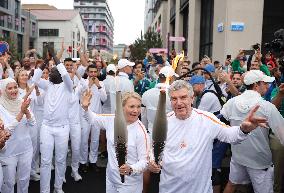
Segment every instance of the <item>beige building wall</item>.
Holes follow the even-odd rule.
[[[201,12],[200,14],[201,6],[201,0],[192,0],[189,4],[189,20],[188,39],[188,52],[187,54],[190,59],[190,60],[194,62],[199,60],[199,55],[200,35],[200,24]]]
[[[161,5],[151,25],[152,30],[157,22],[158,24],[159,17],[161,17],[160,32],[161,37],[163,42],[163,48],[167,48],[167,41],[168,25],[169,21],[168,16],[168,3],[166,1],[162,1],[161,4]]]
[[[251,49],[251,45],[257,43],[261,43],[262,37],[263,16],[264,0],[237,0],[214,0],[214,15],[213,38],[213,45],[212,58],[215,60],[225,61],[227,55],[232,55],[232,58],[236,56],[240,48],[245,49]],[[231,22],[244,22],[244,31],[231,31]],[[222,22],[224,25],[224,32],[218,32],[217,27],[218,23]]]

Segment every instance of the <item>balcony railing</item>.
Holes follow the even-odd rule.
[[[189,1],[189,0],[180,0],[180,8],[181,12],[187,5],[188,7]]]
[[[174,7],[171,7],[170,12],[170,20],[171,22],[174,18],[175,20],[176,12],[176,6],[172,6]]]

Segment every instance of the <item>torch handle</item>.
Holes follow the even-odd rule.
[[[125,176],[124,175],[120,175],[121,179],[121,182],[124,183],[125,181]]]

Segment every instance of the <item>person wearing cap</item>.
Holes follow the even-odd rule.
[[[132,81],[129,80],[129,75],[132,74],[132,67],[136,64],[133,62],[128,61],[130,60],[124,59],[120,59],[118,62],[118,68],[119,72],[117,77],[116,78],[116,86],[117,87],[119,91],[124,92],[129,92],[134,91],[134,86],[132,82]]]
[[[273,192],[273,172],[271,151],[269,145],[269,129],[262,126],[248,134],[247,140],[231,146],[232,154],[232,158],[230,164],[230,170],[229,181],[225,189],[224,193],[229,193],[234,192],[236,184],[247,184],[251,182],[255,192],[262,193]],[[222,116],[223,116],[221,120],[225,120],[229,122],[231,126],[239,126],[251,110],[257,105],[259,108],[256,113],[259,116],[267,119],[267,126],[273,131],[275,135],[284,146],[284,120],[283,118],[275,106],[262,98],[268,90],[269,84],[274,81],[274,77],[269,77],[259,70],[249,70],[244,77],[244,83],[247,87],[247,89],[244,93],[229,100],[223,107],[221,111]]]
[[[255,129],[256,127],[265,123],[266,119],[257,117],[254,112],[257,110],[257,106],[253,109],[247,117],[241,124],[241,126],[229,127],[223,123],[215,116],[211,113],[197,109],[192,108],[193,96],[193,90],[191,86],[188,82],[181,80],[175,80],[169,88],[169,94],[173,111],[168,114],[167,119],[168,125],[167,136],[161,162],[157,164],[151,158],[148,165],[150,171],[157,173],[161,172],[160,178],[159,191],[161,193],[212,193],[212,183],[211,179],[212,163],[212,154],[213,142],[216,138],[223,142],[232,143],[237,143],[247,138],[246,132],[247,133]]]
[[[107,100],[104,103],[102,107],[103,107],[102,112],[105,114],[114,114],[115,112],[115,96],[116,88],[115,81],[115,77],[117,70],[116,66],[113,64],[109,64],[106,69],[106,70],[107,73],[105,81],[104,79],[103,82],[104,83],[107,96]]]
[[[90,125],[90,123],[81,115],[81,122],[82,126],[81,135],[81,146],[80,153],[81,151],[80,161],[81,169],[85,174],[88,170],[87,164],[88,162],[88,157],[89,159],[89,166],[96,171],[100,171],[97,165],[96,164],[98,156],[99,139],[100,129],[94,125]],[[105,89],[104,83],[103,82],[98,80],[97,75],[98,77],[98,71],[95,65],[93,64],[88,66],[86,72],[87,70],[88,79],[87,77],[86,83],[89,87],[93,96],[91,102],[90,106],[90,110],[95,113],[102,113],[102,103],[104,103],[107,99],[107,95]],[[89,136],[91,132],[90,152],[88,152],[89,140]]]
[[[153,123],[154,121],[158,103],[160,92],[160,90],[167,90],[170,84],[174,79],[173,76],[178,77],[178,75],[176,74],[171,66],[164,66],[159,72],[159,80],[158,78],[159,83],[156,84],[155,88],[150,89],[143,94],[142,97],[142,103],[145,107],[146,109],[146,113],[144,114],[146,122],[143,122],[146,127],[150,133],[151,135],[152,131]],[[168,94],[167,95],[167,106],[166,111],[170,113],[171,109],[170,102]],[[167,84],[166,82],[167,78],[170,80]]]
[[[214,86],[212,80],[211,80],[209,75],[206,73],[204,73],[205,83],[205,88],[208,89],[214,89]],[[210,73],[213,77],[214,79],[215,72],[215,68],[213,64],[206,64],[204,68],[206,71]]]

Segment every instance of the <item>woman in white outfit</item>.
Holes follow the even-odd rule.
[[[18,86],[15,80],[10,78],[6,78],[8,79],[1,80],[1,92],[2,94],[0,98],[0,116],[3,120],[5,128],[7,128],[11,134],[11,137],[7,141],[4,150],[0,151],[0,160],[2,165],[3,173],[3,184],[1,190],[2,193],[14,193],[14,186],[17,180],[17,193],[28,193],[28,189],[30,176],[31,166],[33,152],[32,143],[29,132],[28,127],[35,125],[35,120],[32,114],[28,108],[30,103],[30,99],[28,99],[23,102],[19,95]]]
[[[40,180],[40,175],[36,173],[39,173],[39,141],[40,131],[42,120],[42,115],[43,107],[44,102],[43,95],[43,91],[41,90],[36,86],[31,86],[28,84],[29,78],[28,72],[24,69],[20,69],[18,73],[16,74],[15,79],[18,85],[19,92],[19,96],[25,100],[28,96],[31,100],[30,108],[33,114],[35,115],[36,125],[31,128],[30,129],[30,133],[32,141],[33,149],[33,156],[32,165],[31,176],[31,180],[38,181]]]
[[[100,128],[106,130],[107,141],[108,159],[108,163],[106,171],[106,193],[141,193],[143,188],[143,172],[147,166],[148,153],[149,149],[149,139],[146,130],[144,126],[138,118],[141,112],[141,97],[137,93],[133,92],[127,92],[123,95],[122,99],[122,103],[124,114],[127,124],[128,137],[127,148],[127,163],[123,165],[119,168],[118,163],[116,157],[114,141],[114,115],[95,114],[91,110],[87,110],[90,102],[91,94],[92,93],[88,92],[83,95],[82,106],[85,111],[85,116],[87,116],[90,124],[96,124]],[[125,182],[122,184],[120,175],[125,175]]]

